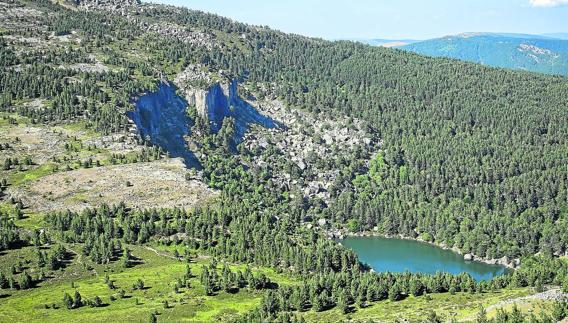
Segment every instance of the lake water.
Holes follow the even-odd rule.
[[[349,237],[338,242],[357,253],[360,261],[367,264],[377,272],[403,272],[407,271],[417,273],[434,274],[439,271],[448,272],[454,274],[458,274],[462,272],[468,272],[475,280],[488,280],[496,276],[509,272],[507,268],[502,266],[486,264],[481,262],[464,261],[463,256],[449,250],[446,250],[429,244],[411,240],[377,237]]]

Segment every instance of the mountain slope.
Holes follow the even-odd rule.
[[[552,38],[568,40],[568,33],[550,33],[546,34],[543,34],[543,36]]]
[[[568,40],[555,39],[543,36],[539,36],[516,34],[482,34],[471,33],[428,40],[403,46],[403,49],[430,56],[453,58],[492,66],[551,74],[568,75]]]
[[[389,321],[404,317],[417,319],[460,312],[456,319],[469,316],[479,305],[532,292],[528,286],[559,285],[565,281],[568,264],[558,256],[567,255],[568,127],[568,81],[563,77],[489,68],[481,65],[344,41],[334,42],[288,34],[192,10],[137,1],[101,0],[61,1],[0,1],[0,151],[0,290],[0,320],[5,321],[82,321],[122,319],[126,321],[169,320],[268,322],[321,321],[323,311],[331,320],[375,318]],[[329,238],[347,234],[369,233],[422,239],[509,266],[522,265],[515,273],[479,283],[467,274],[374,273],[359,261],[357,255]]]

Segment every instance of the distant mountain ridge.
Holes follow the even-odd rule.
[[[545,36],[560,39],[568,40],[568,33],[549,33],[547,34],[543,34],[543,36]]]
[[[418,42],[420,42],[420,40],[407,39],[348,39],[354,41],[373,46],[394,47],[399,47],[411,44]]]
[[[560,38],[563,34],[533,35],[501,33],[465,33],[457,35],[448,36],[414,43],[398,47],[409,51],[428,56],[452,58],[498,67],[544,73],[549,74],[568,75],[568,40],[550,37],[555,35]]]

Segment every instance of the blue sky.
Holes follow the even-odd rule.
[[[178,5],[215,13],[232,18],[239,21],[257,25],[266,25],[283,31],[329,39],[350,38],[424,39],[465,32],[501,32],[537,34],[559,32],[568,32],[568,0],[353,0],[349,1],[335,0],[151,0],[157,2]]]

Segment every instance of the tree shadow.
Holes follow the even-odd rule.
[[[72,264],[74,260],[76,255],[73,253],[69,252],[66,250],[64,255],[63,258],[59,260],[59,265],[57,269],[65,269]]]
[[[142,258],[137,257],[132,255],[130,259],[130,263],[131,267],[138,266],[136,265],[141,265],[145,263]]]
[[[355,313],[356,311],[356,310],[355,306],[349,305],[346,307],[345,314]]]
[[[27,242],[22,240],[18,240],[10,244],[6,251],[13,250],[19,250],[25,247],[30,246]]]
[[[269,289],[273,290],[278,289],[279,285],[277,283],[273,282],[270,282],[266,284],[265,289]]]
[[[235,287],[230,288],[229,290],[225,291],[230,294],[235,294],[239,293],[240,289],[241,288]]]

